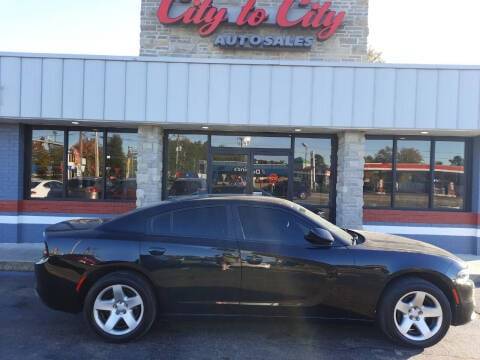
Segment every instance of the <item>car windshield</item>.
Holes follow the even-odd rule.
[[[333,236],[341,241],[347,245],[352,245],[353,236],[349,233],[324,219],[320,216],[309,210],[299,205],[294,206],[295,210],[306,216],[311,220],[316,223],[322,228],[329,231]]]

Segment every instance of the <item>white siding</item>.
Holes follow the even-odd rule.
[[[99,120],[103,119],[103,115],[105,90],[104,86],[105,84],[105,62],[96,60],[86,61],[85,66],[85,74],[84,79],[85,83],[84,98],[84,109],[83,113],[85,119],[94,119]]]
[[[42,104],[41,117],[50,118],[62,118],[63,87],[63,69],[64,61],[60,59],[43,59],[42,93]]]
[[[0,53],[0,116],[20,121],[24,118],[82,120],[98,123],[112,122],[120,125],[130,123],[226,124],[237,126],[251,125],[260,126],[325,127],[343,129],[377,129],[480,130],[480,67],[425,66],[330,63],[232,60],[202,60],[165,58],[153,59],[110,57],[52,56]]]
[[[23,59],[21,73],[22,71],[21,96],[21,117],[39,117],[41,113],[41,96],[42,78],[41,80],[42,72],[42,59],[34,59]]]

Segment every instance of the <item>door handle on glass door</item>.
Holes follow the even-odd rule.
[[[150,247],[149,252],[152,256],[161,256],[165,254],[166,250],[167,249],[161,248],[151,248]]]

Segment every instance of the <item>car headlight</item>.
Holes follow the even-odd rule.
[[[456,282],[462,284],[469,282],[470,278],[470,272],[468,268],[465,268],[458,272],[455,279]]]

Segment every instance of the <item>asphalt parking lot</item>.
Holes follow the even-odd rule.
[[[0,359],[7,359],[131,359],[268,359],[437,359],[480,359],[480,319],[461,327],[451,328],[446,338],[439,344],[423,351],[408,349],[396,346],[386,340],[373,325],[361,323],[344,323],[277,319],[271,320],[258,318],[242,319],[187,319],[159,320],[148,335],[135,343],[118,345],[104,343],[89,332],[81,315],[71,315],[47,309],[33,293],[34,279],[32,273],[0,272]]]

